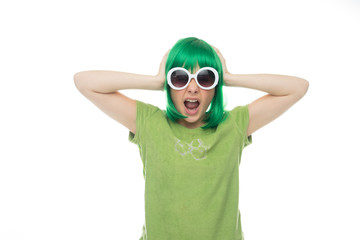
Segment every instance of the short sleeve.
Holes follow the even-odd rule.
[[[152,115],[158,111],[162,111],[159,108],[150,104],[147,104],[141,101],[137,100],[136,101],[136,132],[135,134],[130,131],[129,132],[128,140],[133,143],[135,144],[139,144],[144,131],[145,128],[146,130],[146,124]]]
[[[244,146],[242,147],[245,147],[251,144],[252,142],[252,135],[247,136],[247,130],[249,122],[249,116],[248,105],[243,105],[245,106],[238,106],[234,108],[234,109],[230,111],[232,115],[234,118],[235,123],[242,137],[243,142]]]

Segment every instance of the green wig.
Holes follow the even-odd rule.
[[[223,86],[223,73],[221,61],[216,52],[208,43],[200,39],[193,37],[188,37],[190,38],[179,39],[169,52],[165,69],[165,76],[167,76],[169,70],[175,67],[183,67],[193,72],[197,66],[201,67],[213,67],[219,72],[219,81],[216,87],[214,96],[210,104],[204,120],[206,124],[200,127],[204,129],[217,127],[219,123],[225,120],[228,113],[224,109],[222,86]],[[169,84],[164,84],[164,89],[166,93],[167,100],[166,111],[168,118],[175,122],[179,119],[188,118],[178,112],[173,103],[171,97]]]

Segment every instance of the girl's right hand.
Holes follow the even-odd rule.
[[[164,88],[165,81],[166,79],[165,72],[165,68],[168,55],[170,51],[169,49],[164,56],[160,64],[159,70],[157,76],[156,74],[157,79],[160,83],[161,87],[162,86],[161,90],[165,89]]]

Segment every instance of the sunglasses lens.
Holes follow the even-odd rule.
[[[213,71],[209,70],[202,70],[197,76],[198,83],[202,86],[208,88],[206,87],[210,87],[214,84],[215,80],[215,75]]]
[[[188,75],[185,71],[179,70],[177,70],[172,73],[170,79],[171,77],[171,82],[175,87],[179,88],[183,87],[187,84],[188,80]]]

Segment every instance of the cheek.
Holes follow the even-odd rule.
[[[171,99],[175,107],[176,107],[180,106],[181,102],[181,93],[180,95],[179,91],[175,91],[171,89],[170,93]]]
[[[210,93],[209,91],[206,97],[206,101],[208,105],[210,104],[212,100],[215,95],[215,91],[213,89]]]

